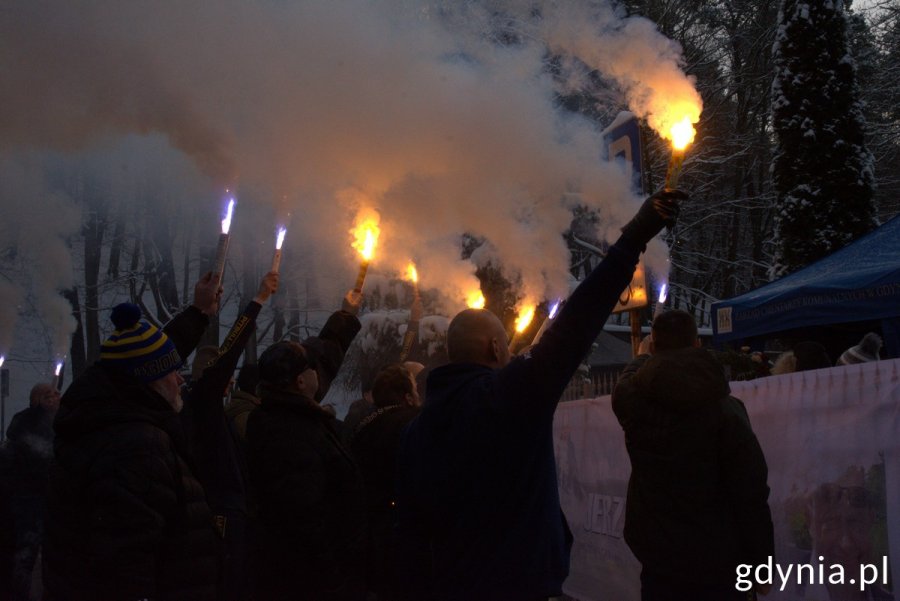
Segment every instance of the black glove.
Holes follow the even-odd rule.
[[[673,227],[679,212],[679,203],[688,199],[688,195],[684,191],[663,189],[650,196],[642,205],[637,213],[622,229],[623,234],[645,245],[665,227]]]

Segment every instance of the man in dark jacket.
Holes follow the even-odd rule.
[[[63,397],[55,423],[55,465],[52,471],[44,552],[45,599],[56,601],[188,600],[202,601],[214,598],[216,577],[216,537],[203,489],[194,474],[186,438],[178,416],[181,407],[179,366],[197,343],[218,303],[218,279],[208,273],[195,290],[195,303],[169,323],[164,333],[141,319],[137,305],[118,305],[111,316],[117,330],[102,344],[100,360],[72,383]]]
[[[249,338],[255,330],[256,319],[264,304],[277,289],[279,276],[278,272],[269,272],[262,278],[255,296],[237,319],[220,347],[201,347],[196,353],[192,370],[192,382],[185,392],[185,409],[180,415],[188,434],[197,469],[197,476],[204,488],[207,500],[223,543],[218,599],[225,601],[236,601],[249,598],[250,593],[247,564],[247,542],[248,520],[246,463],[235,432],[225,414],[223,402],[238,362]]]
[[[266,349],[258,359],[261,404],[249,417],[247,427],[247,454],[252,494],[257,504],[261,547],[256,554],[255,588],[257,598],[269,601],[322,600],[356,600],[362,598],[364,585],[365,513],[362,482],[358,469],[340,440],[335,417],[320,406],[320,380],[332,380],[350,343],[361,327],[355,314],[360,303],[358,298],[354,305],[332,315],[318,336],[302,343],[279,342]]]
[[[53,456],[53,420],[59,407],[60,395],[56,387],[46,383],[39,383],[32,388],[29,399],[29,407],[15,414],[6,433],[10,461],[9,482],[9,506],[13,520],[15,536],[15,551],[12,575],[13,599],[29,599],[35,562],[41,544],[50,467]]]
[[[362,421],[350,440],[351,448],[359,466],[365,485],[369,532],[368,549],[368,589],[376,594],[379,601],[393,601],[398,595],[398,563],[407,559],[400,556],[394,527],[395,517],[395,479],[398,448],[403,430],[419,412],[419,398],[414,374],[403,364],[393,364],[380,371],[375,378],[372,392],[376,410]]]
[[[625,540],[642,565],[642,601],[688,598],[698,601],[744,601],[747,595],[736,590],[736,569],[739,564],[761,565],[774,555],[773,527],[768,503],[767,466],[742,402],[732,396],[721,366],[708,352],[700,348],[693,316],[683,311],[669,311],[658,316],[653,323],[648,354],[640,354],[622,373],[612,396],[612,407],[624,430],[632,468],[626,504]],[[757,591],[768,592],[767,588],[758,584]]]
[[[399,525],[407,550],[404,557],[424,557],[434,572],[423,574],[425,565],[416,566],[405,578],[412,599],[540,599],[559,595],[568,571],[572,537],[560,508],[552,440],[552,420],[558,400],[630,280],[645,244],[675,217],[682,192],[660,192],[648,199],[597,268],[580,284],[540,341],[525,354],[510,360],[508,335],[498,318],[486,310],[465,310],[453,319],[448,329],[447,342],[450,364],[435,369],[428,378],[428,397],[419,416],[410,424],[401,443],[398,480]]]

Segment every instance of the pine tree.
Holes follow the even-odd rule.
[[[842,247],[875,226],[873,157],[864,142],[865,120],[858,94],[855,63],[849,53],[847,20],[842,0],[783,0],[773,50],[776,73],[772,89],[773,127],[777,142],[771,167],[776,196],[776,257],[774,275],[780,275],[806,265]]]

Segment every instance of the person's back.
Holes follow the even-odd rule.
[[[502,376],[490,368],[473,364],[452,364],[436,369],[429,378],[429,404],[408,432],[403,446],[413,450],[403,459],[415,475],[416,487],[427,496],[406,507],[401,497],[400,512],[419,529],[424,529],[432,544],[434,573],[431,588],[436,598],[478,598],[508,594],[544,597],[557,593],[568,572],[571,535],[560,510],[552,446],[552,415],[556,404],[543,399],[528,408],[528,392],[509,388],[509,380],[526,374]],[[524,373],[526,360],[517,360],[512,367]]]
[[[640,253],[648,242],[675,215],[682,192],[658,194],[647,201],[602,262],[574,292],[544,336],[529,352],[510,361],[508,338],[500,321],[486,310],[466,310],[455,317],[448,328],[447,345],[450,363],[433,371],[427,380],[428,397],[421,414],[410,425],[401,444],[398,480],[399,525],[408,557],[421,558],[405,577],[408,597],[436,599],[535,599],[558,595],[568,572],[571,535],[560,507],[552,442],[552,418],[560,396],[630,280]]]
[[[626,505],[625,539],[642,565],[643,600],[669,598],[659,592],[683,589],[693,598],[721,601],[743,598],[735,588],[735,571],[738,564],[758,565],[773,553],[772,523],[767,502],[767,467],[743,404],[732,396],[722,368],[709,352],[696,347],[696,327],[689,313],[671,310],[654,320],[652,335],[656,347],[652,355],[642,354],[625,369],[612,396],[613,409],[624,430],[632,469]]]
[[[396,470],[397,456],[402,432],[419,411],[419,399],[414,376],[402,363],[387,367],[377,374],[373,384],[372,394],[376,410],[362,421],[350,441],[350,448],[359,467],[364,482],[368,521],[367,582],[368,590],[376,594],[379,601],[393,601],[398,595],[398,566],[408,560],[399,551],[399,542],[395,532]]]

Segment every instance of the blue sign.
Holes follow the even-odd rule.
[[[643,194],[642,161],[640,126],[636,117],[632,116],[604,132],[604,137],[606,144],[605,159],[619,163],[630,173],[635,190],[638,194]]]

